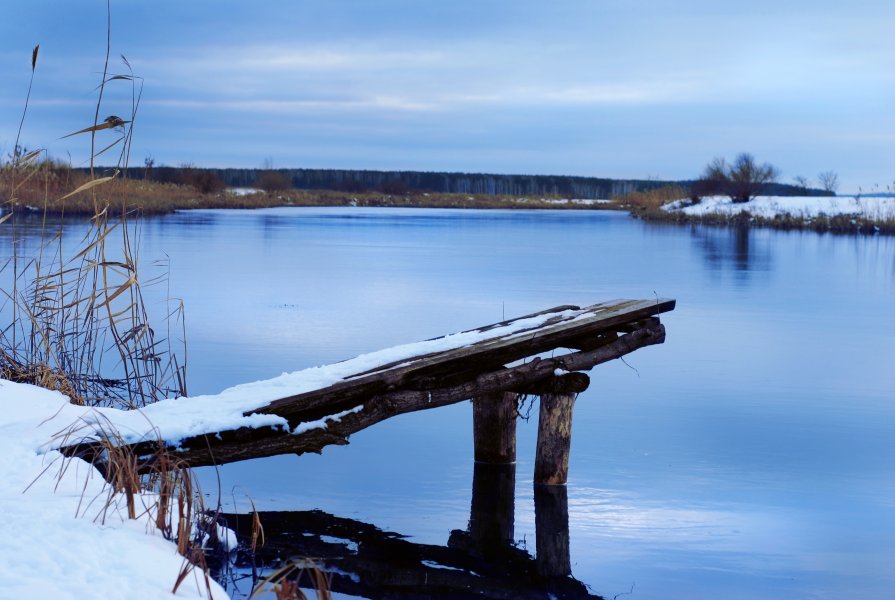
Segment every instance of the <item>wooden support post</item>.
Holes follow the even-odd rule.
[[[494,464],[475,462],[474,469],[471,508],[468,528],[472,544],[471,550],[479,554],[482,559],[498,555],[514,542],[515,473],[516,467],[515,463],[503,464]]]
[[[516,426],[517,408],[516,404],[517,394],[510,392],[499,392],[480,395],[473,398],[474,455],[476,462],[499,464],[513,463],[516,459]]]
[[[536,559],[537,571],[541,576],[549,578],[567,576],[571,574],[567,490],[565,486],[541,485],[535,484],[534,489],[536,532]]]
[[[571,441],[572,412],[577,393],[547,393],[540,396],[540,405],[534,479],[534,484],[564,485],[567,480]]]

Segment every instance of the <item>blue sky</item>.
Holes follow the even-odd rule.
[[[112,5],[112,71],[122,72],[121,53],[146,82],[130,162],[140,164],[150,154],[158,164],[261,167],[267,159],[279,167],[399,169],[668,178],[694,177],[711,158],[747,151],[780,167],[783,181],[832,169],[839,173],[844,192],[894,184],[895,173],[895,1],[723,1],[564,0],[551,3],[522,0],[391,0],[141,1],[117,0]],[[28,84],[31,47],[42,44],[23,141],[80,164],[90,150],[83,140],[57,138],[92,123],[95,95],[105,48],[105,3],[98,0],[4,2],[0,24],[0,65],[5,76],[0,93],[0,150],[11,150]],[[129,90],[122,86],[111,94],[102,114],[128,114]]]

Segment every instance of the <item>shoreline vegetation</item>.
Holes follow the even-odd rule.
[[[728,198],[717,196],[694,198],[683,188],[674,185],[643,192],[636,192],[617,199],[616,208],[627,210],[635,217],[646,221],[682,225],[702,225],[736,227],[752,226],[782,230],[814,231],[819,233],[880,235],[895,235],[895,197],[872,195],[807,197],[803,196],[758,196],[746,203],[737,203]]]
[[[510,194],[439,192],[411,189],[397,181],[384,184],[377,189],[363,189],[350,185],[341,185],[342,189],[294,189],[283,171],[259,171],[255,184],[263,187],[225,187],[218,170],[163,167],[166,181],[153,180],[146,172],[139,178],[116,177],[88,191],[68,196],[68,192],[90,181],[89,174],[47,159],[34,168],[32,175],[18,187],[15,204],[3,198],[4,212],[75,216],[95,214],[96,201],[107,206],[110,214],[160,215],[188,209],[256,209],[288,206],[303,207],[331,207],[344,206],[434,208],[624,210],[645,221],[683,225],[748,226],[847,234],[872,234],[895,235],[895,208],[887,202],[892,199],[869,196],[834,196],[811,189],[798,190],[792,186],[778,186],[777,193],[781,198],[800,197],[805,200],[799,208],[788,210],[782,201],[778,210],[769,210],[766,202],[759,211],[752,202],[726,205],[711,197],[694,199],[684,184],[653,185],[641,182],[643,189],[634,189],[602,199],[576,198],[559,194]],[[612,187],[623,191],[638,182],[617,182]],[[0,168],[0,179],[9,178],[9,166]],[[828,211],[810,208],[814,202]],[[703,207],[699,211],[692,208],[700,203]]]
[[[30,82],[12,154],[0,166],[0,226],[7,242],[0,257],[0,402],[5,407],[0,422],[4,434],[0,448],[7,460],[0,467],[0,505],[16,526],[0,547],[0,562],[11,566],[3,585],[10,597],[33,597],[37,582],[47,597],[118,597],[126,586],[137,597],[225,597],[226,591],[209,576],[208,562],[216,550],[226,554],[231,536],[215,519],[217,509],[173,452],[136,455],[123,447],[121,434],[102,412],[114,406],[144,421],[138,409],[170,396],[186,394],[186,353],[178,360],[177,325],[184,326],[182,302],[166,297],[161,328],[152,327],[142,289],[165,282],[165,275],[141,282],[139,263],[139,228],[129,222],[126,197],[107,195],[132,191],[116,174],[126,171],[142,84],[122,54],[123,73],[110,72],[111,36],[110,28],[92,124],[63,137],[78,136],[90,150],[89,168],[79,172],[48,158],[46,148],[27,150],[18,144],[29,108]],[[45,217],[56,208],[61,215],[79,211],[90,220],[87,230],[73,251],[63,245],[64,225],[44,218],[35,245],[25,244],[13,214],[38,211]],[[86,421],[101,427],[95,441],[103,446],[102,461],[89,462],[62,454],[56,449]],[[115,148],[119,152],[115,175],[94,166],[97,157]],[[128,93],[124,105],[104,101],[110,86]],[[136,466],[142,458],[153,462],[154,471],[141,475]],[[68,554],[46,542],[64,534]],[[31,51],[31,83],[37,67],[40,45]],[[111,23],[111,9],[107,3],[106,22]],[[179,333],[185,350],[185,330]]]

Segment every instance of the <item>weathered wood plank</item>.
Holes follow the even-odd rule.
[[[417,389],[432,389],[457,380],[451,373],[467,373],[471,369],[478,372],[497,367],[541,353],[564,347],[567,341],[579,347],[583,338],[596,337],[619,327],[674,309],[675,300],[659,300],[617,301],[591,306],[532,330],[529,335],[521,334],[494,338],[453,350],[436,353],[384,366],[377,370],[346,379],[328,387],[279,399],[253,412],[279,415],[293,422],[315,420],[328,414],[349,408],[360,398],[384,393],[402,386],[411,386]]]

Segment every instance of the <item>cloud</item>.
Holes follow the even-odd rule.
[[[167,145],[176,159],[212,163],[226,145],[227,161],[257,161],[258,146],[278,139],[282,163],[314,157],[316,163],[368,164],[385,156],[395,166],[567,172],[618,175],[656,172],[689,174],[707,157],[734,147],[760,153],[787,147],[786,157],[816,156],[824,145],[823,168],[838,168],[846,181],[846,165],[866,164],[875,171],[888,168],[891,154],[880,151],[891,130],[891,106],[895,99],[895,52],[889,38],[895,19],[891,2],[837,4],[829,0],[736,4],[686,0],[672,4],[655,2],[615,3],[570,0],[560,6],[526,1],[427,3],[413,1],[292,3],[275,0],[255,6],[232,0],[211,11],[201,3],[177,2],[163,12],[144,4],[126,4],[113,11],[113,56],[123,51],[146,83],[137,143],[143,138],[161,158]],[[32,133],[49,121],[64,134],[89,119],[105,48],[104,15],[67,4],[19,3],[11,14],[7,50],[0,53],[0,67],[11,75],[0,102],[17,114],[28,83],[30,50],[36,38],[44,41],[26,130]],[[111,90],[109,113],[129,103]],[[305,132],[324,129],[328,134],[309,141]],[[803,159],[799,172],[816,171]],[[66,125],[47,115],[54,109]],[[227,136],[245,141],[227,146]]]
[[[303,100],[263,99],[220,99],[210,98],[186,100],[178,99],[163,99],[147,100],[145,105],[177,109],[206,110],[210,109],[280,114],[340,111],[367,111],[373,109],[379,109],[391,111],[410,111],[415,112],[433,110],[436,106],[394,96],[375,96],[363,98],[351,99]]]

